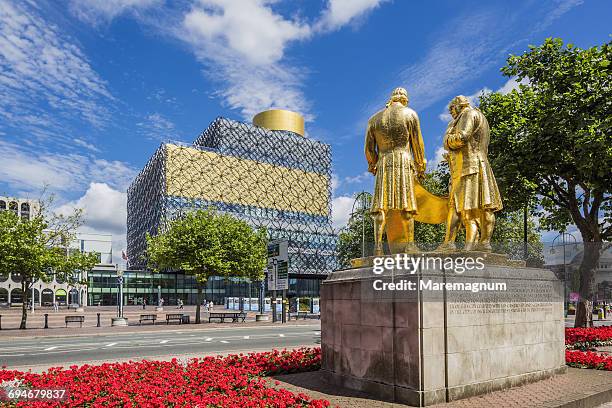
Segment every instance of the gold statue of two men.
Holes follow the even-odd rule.
[[[365,152],[369,171],[375,175],[375,186],[371,210],[374,226],[375,244],[374,255],[383,255],[383,236],[385,232],[392,253],[413,251],[418,249],[414,242],[414,220],[431,223],[446,223],[446,236],[439,250],[454,250],[457,232],[462,222],[466,232],[466,250],[491,251],[490,243],[495,221],[494,213],[502,209],[501,197],[487,156],[490,135],[488,122],[480,110],[471,106],[468,99],[461,95],[454,98],[448,106],[452,119],[447,128],[444,138],[444,145],[451,175],[449,198],[435,196],[426,191],[418,182],[424,178],[426,163],[423,140],[417,113],[408,107],[408,94],[404,88],[395,88],[385,108],[374,115],[369,120],[366,133]]]

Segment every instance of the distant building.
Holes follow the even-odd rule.
[[[254,119],[260,126],[219,117],[191,144],[163,143],[133,182],[128,191],[127,240],[130,270],[141,270],[142,276],[148,276],[145,266],[146,234],[156,235],[165,229],[169,221],[191,209],[212,207],[246,221],[254,227],[265,227],[271,239],[287,239],[289,246],[289,296],[318,297],[320,283],[336,266],[335,250],[337,238],[331,226],[331,146],[303,136],[303,119],[295,113],[286,111],[266,111]],[[178,273],[151,275],[152,288],[158,287],[157,280],[164,280],[160,283],[162,295],[172,302],[179,298],[188,303],[195,302],[196,287],[192,277]],[[205,292],[205,298],[219,302],[226,296],[256,297],[260,286],[238,280],[233,283],[227,283],[220,279],[211,279]],[[155,295],[149,301],[156,301]]]
[[[19,198],[4,197],[0,196],[0,211],[9,210],[14,212],[18,216],[26,219],[30,219],[36,214],[40,211],[40,204],[38,200],[33,200],[29,199]]]
[[[35,306],[50,306],[56,301],[59,305],[76,304],[84,306],[88,305],[88,288],[84,284],[67,282],[54,275],[48,283],[38,279],[34,284],[28,297],[31,301],[33,292]],[[85,233],[78,233],[75,240],[69,246],[69,252],[76,251],[88,253],[95,252],[100,255],[99,264],[92,270],[92,274],[98,270],[110,267],[115,268],[112,264],[112,235]],[[7,276],[0,275],[0,305],[7,305],[14,306],[21,305],[23,301],[22,278],[18,270]],[[34,200],[17,199],[0,197],[0,211],[4,210],[15,211],[20,217],[29,219],[40,210],[40,204]],[[87,271],[73,277],[75,281],[84,282],[88,280]]]
[[[566,249],[564,257],[562,247],[555,250],[554,258],[550,256],[545,267],[552,270],[560,280],[566,281],[567,287],[567,294],[574,292],[578,292],[580,283],[579,270],[582,261],[584,244],[582,242],[566,244]],[[600,301],[612,302],[612,247],[605,248],[606,245],[611,245],[611,243],[604,243],[604,249],[600,256],[599,260],[594,272],[595,294],[595,300]],[[565,266],[563,262],[563,256],[565,259]]]

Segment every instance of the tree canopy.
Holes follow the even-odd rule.
[[[33,283],[40,279],[45,282],[49,282],[55,276],[60,280],[77,283],[76,272],[90,270],[98,262],[98,254],[92,253],[70,252],[68,247],[75,237],[75,231],[80,224],[81,214],[79,210],[68,216],[46,215],[43,206],[42,210],[30,219],[19,218],[13,211],[0,211],[0,275],[7,276],[11,273],[19,273],[22,278],[21,287],[23,295],[21,329],[26,329],[28,297]]]
[[[593,273],[598,261],[603,241],[609,241],[612,236],[612,104],[612,42],[587,49],[580,49],[559,39],[547,39],[541,46],[529,46],[528,51],[519,56],[510,56],[502,72],[507,76],[528,82],[507,94],[494,93],[481,97],[480,108],[488,118],[491,128],[490,159],[507,206],[516,209],[529,203],[533,211],[539,215],[541,229],[564,230],[572,223],[576,225],[585,244],[585,252],[580,269],[581,280],[580,293],[583,301],[590,302],[594,295]],[[582,308],[583,313],[590,315],[590,303]],[[579,315],[575,325],[584,325]]]

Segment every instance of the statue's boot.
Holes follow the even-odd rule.
[[[438,252],[454,252],[457,250],[455,242],[445,242],[441,244],[436,248],[437,253]]]
[[[411,242],[407,243],[404,249],[405,253],[415,253],[422,252],[422,251],[414,242]]]
[[[485,252],[492,252],[492,247],[490,243],[491,242],[480,242],[482,243],[478,243],[475,247],[475,250]]]

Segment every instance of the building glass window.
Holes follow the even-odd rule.
[[[14,212],[15,215],[18,215],[18,209],[19,211],[18,203],[14,201],[13,201],[9,203],[9,210]]]
[[[27,203],[22,203],[21,206],[21,218],[27,220],[30,218],[30,205]]]

